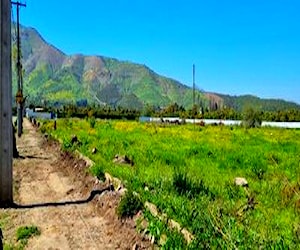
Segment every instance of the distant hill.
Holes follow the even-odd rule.
[[[253,108],[260,111],[276,111],[285,110],[296,109],[300,109],[300,105],[296,103],[292,102],[288,102],[284,100],[278,99],[262,99],[258,97],[252,95],[232,96],[221,94],[215,94],[217,95],[221,98],[222,98],[224,106],[232,108],[237,111],[241,112],[245,111],[245,109],[249,108]]]
[[[180,105],[186,107],[192,107],[192,89],[175,80],[165,77],[159,75],[144,65],[121,61],[111,58],[100,56],[87,56],[79,54],[69,56],[53,46],[47,43],[35,29],[21,26],[21,31],[22,45],[23,67],[25,72],[24,77],[24,93],[28,95],[29,102],[38,103],[42,102],[67,104],[68,103],[74,103],[85,99],[90,103],[94,103],[115,106],[122,106],[126,108],[135,108],[140,109],[145,105],[166,106],[176,102]],[[199,98],[205,100],[204,95],[198,91]],[[15,94],[16,84],[14,84],[14,92]]]
[[[125,108],[130,108],[141,109],[146,105],[165,107],[176,102],[177,104],[186,108],[192,108],[193,92],[191,88],[175,80],[159,75],[144,65],[119,60],[102,56],[86,56],[81,54],[71,55],[66,54],[44,40],[36,29],[21,26],[22,51],[24,75],[24,94],[28,96],[28,103],[40,104],[44,103],[53,104],[87,103],[115,106],[121,106]],[[293,107],[299,108],[299,105],[279,100],[266,100],[255,97],[232,97],[225,95],[205,93],[197,90],[196,97],[196,103],[199,105],[212,108],[228,106],[241,110],[250,102],[254,105],[264,108]],[[16,93],[16,74],[14,73],[13,93]]]

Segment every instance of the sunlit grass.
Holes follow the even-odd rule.
[[[79,150],[93,160],[106,171],[121,179],[129,186],[139,192],[144,200],[149,200],[157,204],[162,211],[178,221],[196,235],[196,239],[193,244],[194,248],[210,246],[251,248],[285,246],[293,247],[298,244],[300,239],[297,233],[300,209],[300,130],[265,128],[247,130],[239,127],[210,126],[200,127],[192,125],[178,126],[173,126],[123,121],[97,121],[93,129],[87,120],[58,120],[56,132],[47,126],[48,131],[54,136],[63,140],[69,140],[73,134],[77,135],[82,144]],[[191,181],[194,191],[203,188],[210,191],[191,195],[177,192],[173,180],[178,172],[186,174],[187,181]],[[134,166],[125,166],[115,165],[112,161],[116,154],[127,156],[134,161]],[[249,189],[248,194],[244,189],[233,185],[234,177],[245,177],[249,183]],[[247,205],[248,197],[253,197],[255,204],[253,208],[242,212],[243,206]],[[95,146],[99,152],[93,156],[91,152]],[[145,185],[150,191],[145,191]]]

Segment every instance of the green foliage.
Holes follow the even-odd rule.
[[[245,114],[244,112],[243,125],[247,128],[257,128],[261,126],[262,122],[262,118],[261,113],[250,108],[251,109],[246,110]]]
[[[298,194],[300,175],[299,171],[300,139],[300,130],[271,128],[263,127],[259,129],[245,129],[237,126],[233,128],[222,126],[209,126],[198,128],[188,124],[183,126],[166,126],[162,124],[140,123],[133,121],[113,121],[97,120],[97,126],[91,128],[88,119],[58,119],[57,131],[50,128],[47,132],[57,138],[70,138],[74,133],[81,139],[83,145],[77,149],[92,159],[100,169],[121,179],[128,186],[140,194],[142,201],[147,200],[157,205],[160,212],[165,213],[167,217],[177,221],[194,235],[195,239],[188,248],[193,249],[213,248],[226,249],[267,249],[282,246],[295,249],[299,243],[300,235],[297,222],[299,217],[300,205]],[[116,154],[129,156],[134,159],[134,166],[120,166],[113,164],[112,159]],[[167,234],[167,241],[174,232],[168,234],[163,225],[154,223],[151,231],[157,235]],[[245,177],[249,184],[248,190],[234,185],[234,177]],[[183,244],[176,240],[174,235],[174,241],[169,240],[170,247]],[[136,202],[128,201],[129,206],[123,206],[123,211],[130,207],[135,207]],[[97,155],[91,152],[95,146],[98,150]]]
[[[91,128],[95,128],[96,122],[96,120],[94,116],[89,119],[90,127]]]
[[[236,96],[232,96],[219,94],[220,97],[223,98],[225,106],[233,109],[237,111],[238,112],[243,112],[246,107],[260,111],[271,112],[275,112],[287,110],[299,110],[299,105],[295,103],[282,100],[278,99],[261,99],[255,96],[250,95]]]
[[[95,165],[91,167],[90,170],[91,174],[96,177],[97,177],[98,180],[105,181],[105,174],[104,169],[102,165]]]
[[[186,249],[186,242],[182,234],[176,230],[171,230],[166,223],[167,222],[162,221],[155,217],[148,211],[144,211],[144,215],[148,222],[149,222],[148,226],[145,232],[143,229],[143,232],[147,234],[150,238],[154,238],[154,242],[161,248],[159,249]]]
[[[120,218],[128,217],[132,217],[138,213],[143,208],[143,204],[139,196],[135,194],[132,190],[128,190],[125,194],[121,199],[119,206],[117,208],[117,213]]]
[[[116,108],[104,107],[90,107],[92,106],[84,107],[79,107],[72,105],[65,105],[62,110],[57,110],[58,113],[60,118],[76,118],[74,117],[81,118],[89,118],[90,124],[92,126],[96,125],[96,118],[105,119],[117,119],[136,120],[140,116],[140,112],[136,110],[134,110],[124,109],[120,107]]]
[[[163,110],[164,115],[192,117],[196,115],[201,118],[211,118],[226,119],[224,118],[237,119],[246,106],[266,112],[265,118],[272,120],[289,121],[300,120],[299,105],[281,100],[275,100],[261,99],[250,95],[237,97],[233,97],[225,95],[218,95],[217,100],[209,98],[202,91],[196,91],[196,101],[197,111],[193,106],[193,90],[177,81],[159,75],[144,65],[121,61],[107,57],[76,55],[68,56],[47,43],[34,29],[21,26],[22,56],[24,68],[24,95],[28,96],[27,101],[36,105],[49,105],[60,107],[67,105],[76,105],[82,100],[91,105],[99,105],[114,108],[121,107],[125,109],[143,111],[147,106],[162,107],[171,107],[176,102],[180,110]],[[13,77],[13,99],[17,89],[16,74],[14,70]],[[12,56],[16,56],[16,50],[13,46]],[[181,113],[180,108],[184,108],[187,112]],[[234,110],[235,114],[231,112],[227,112],[226,109]],[[227,107],[223,112],[221,107]]]
[[[183,106],[179,106],[177,103],[173,103],[175,104],[172,104],[167,107],[159,113],[159,116],[172,117],[181,117],[182,115],[185,111],[184,107]]]
[[[120,106],[124,108],[142,110],[145,104],[160,106],[165,106],[176,102],[181,106],[188,107],[192,105],[192,89],[172,79],[160,76],[144,65],[121,61],[115,59],[104,57],[87,57],[83,55],[78,55],[68,56],[46,43],[36,31],[25,27],[21,27],[23,60],[25,69],[24,83],[26,92],[29,96],[28,101],[37,105],[47,103],[64,105],[69,104],[74,104],[79,100],[85,99],[91,104],[108,105],[114,108]],[[199,98],[204,100],[204,96],[201,92],[197,91]],[[16,88],[16,81],[14,81],[14,91]]]
[[[181,195],[185,195],[192,198],[195,197],[200,194],[208,196],[214,197],[214,195],[209,189],[209,188],[205,186],[203,180],[197,180],[197,182],[194,181],[188,177],[186,173],[179,171],[180,172],[175,172],[173,180],[173,185],[177,193]]]
[[[23,226],[18,228],[16,234],[17,241],[21,241],[25,246],[27,243],[28,239],[34,236],[40,235],[41,232],[40,231],[37,226]]]
[[[65,138],[64,137],[63,142],[61,146],[62,146],[62,150],[67,151],[73,151],[74,149],[74,144],[72,144],[70,139],[69,138]]]
[[[267,166],[265,165],[253,165],[251,168],[252,171],[259,180],[263,179],[263,178],[267,171]]]

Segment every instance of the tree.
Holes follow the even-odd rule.
[[[250,108],[246,110],[243,117],[243,120],[242,124],[247,128],[254,128],[261,127],[262,121],[262,116],[261,112],[255,111],[254,109]]]

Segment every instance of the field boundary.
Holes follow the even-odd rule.
[[[190,244],[194,238],[194,235],[191,233],[185,228],[181,226],[178,222],[174,220],[169,218],[166,214],[162,213],[159,213],[156,205],[150,202],[146,201],[144,204],[144,206],[151,214],[154,217],[165,223],[166,223],[171,230],[176,230],[183,235],[184,239],[186,240],[187,244]],[[111,185],[115,188],[113,189],[120,192],[126,192],[127,189],[125,187],[121,180],[113,176],[109,173],[105,172],[105,178],[109,183]],[[75,151],[75,155],[80,159],[84,161],[85,161],[87,167],[91,167],[95,165],[96,163],[86,156],[81,153],[80,151],[76,150]]]

